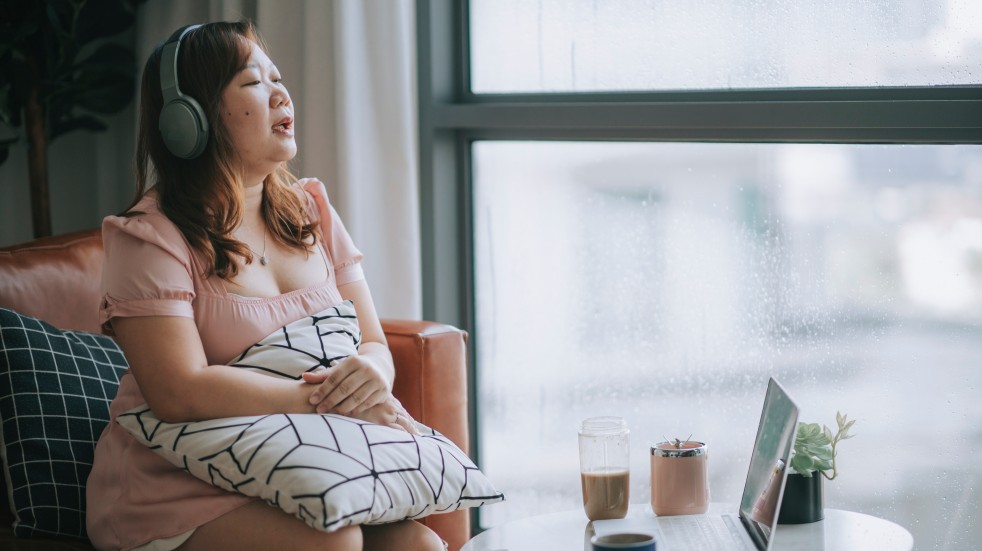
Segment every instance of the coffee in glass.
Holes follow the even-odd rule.
[[[626,422],[622,418],[606,416],[590,418],[583,421],[579,433],[579,443],[581,474],[581,484],[584,509],[589,520],[620,519],[627,515],[630,494],[629,433]]]

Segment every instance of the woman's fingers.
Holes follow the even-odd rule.
[[[410,427],[415,428],[412,424],[410,419],[395,406],[397,402],[393,400],[387,400],[376,406],[356,414],[351,414],[352,417],[380,425],[416,434],[415,430],[410,430]]]
[[[319,368],[315,371],[304,373],[303,376],[305,382],[321,384],[321,387],[315,390],[309,398],[310,404],[315,405],[321,402],[336,389],[337,386],[345,380],[352,370],[347,367],[351,364],[344,362],[338,364],[338,361],[333,361],[330,368]],[[345,388],[346,393],[354,389]],[[347,384],[350,388],[351,381]]]
[[[359,407],[363,405],[369,396],[374,395],[374,390],[367,384],[349,391],[350,386],[342,389],[340,385],[326,397],[325,397],[317,407],[317,411],[321,413],[331,411],[344,415],[349,415],[357,411]],[[340,401],[337,401],[340,396]]]
[[[348,412],[343,412],[338,408],[331,412],[345,415],[373,423],[404,431],[414,435],[420,434],[413,419],[403,407],[400,401],[390,394],[388,390],[375,390],[367,399],[360,402],[360,406]],[[323,375],[315,371],[304,375],[304,379],[320,379]],[[328,413],[321,402],[315,410],[319,413]],[[350,397],[354,400],[359,399],[358,392]]]
[[[316,412],[323,413],[331,411],[346,414],[359,410],[362,406],[369,407],[377,404],[389,389],[381,375],[369,364],[353,356],[327,371],[327,375],[321,384],[311,395],[309,400],[312,405],[317,405]]]
[[[397,413],[396,424],[401,428],[407,432],[414,435],[418,435],[420,434],[415,424],[415,421],[407,414]]]
[[[347,373],[342,372],[332,373],[311,398],[311,403],[317,403],[314,399],[319,398],[317,408],[318,412],[332,411],[343,414],[348,414],[355,410],[366,399],[376,391],[364,373],[356,371]]]
[[[313,371],[309,371],[302,374],[302,378],[305,383],[312,384],[319,384],[325,381],[330,373],[328,369],[323,367],[319,367]]]
[[[387,401],[380,405],[368,410],[364,415],[371,416],[380,416],[389,418],[384,422],[374,421],[378,424],[383,424],[406,432],[415,435],[420,434],[413,419],[402,407],[398,400],[391,396]]]
[[[351,411],[351,413],[356,414],[363,412],[384,402],[390,393],[385,389],[377,389],[374,393],[370,394],[367,398]]]
[[[415,435],[419,434],[414,421],[398,400],[391,395],[391,391],[379,373],[368,364],[358,360],[356,355],[338,363],[333,363],[331,368],[320,368],[303,374],[302,378],[305,383],[319,385],[309,396],[309,403],[315,406],[316,413],[335,413],[351,416],[378,424],[400,429]]]

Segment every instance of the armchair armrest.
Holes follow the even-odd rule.
[[[382,319],[382,324],[393,358],[396,372],[393,393],[416,420],[444,434],[467,453],[468,446],[467,370],[466,365],[466,333],[454,327],[433,322]],[[467,509],[445,514],[432,515],[421,520],[448,542],[450,550],[457,550],[470,538],[470,517]]]

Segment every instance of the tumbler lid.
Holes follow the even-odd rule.
[[[705,443],[694,441],[685,441],[683,442],[661,442],[651,447],[651,455],[661,457],[693,457],[706,455],[707,447]]]
[[[623,418],[615,416],[600,416],[589,418],[583,420],[579,432],[582,435],[610,435],[628,432],[627,423]]]

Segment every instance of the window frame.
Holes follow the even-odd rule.
[[[475,349],[478,332],[475,321],[471,146],[475,140],[520,140],[787,143],[982,144],[982,85],[913,87],[763,89],[667,91],[608,93],[475,94],[470,90],[469,11],[467,0],[416,0],[416,18],[420,202],[423,318],[454,325],[468,332],[468,395],[471,456],[479,459]]]

